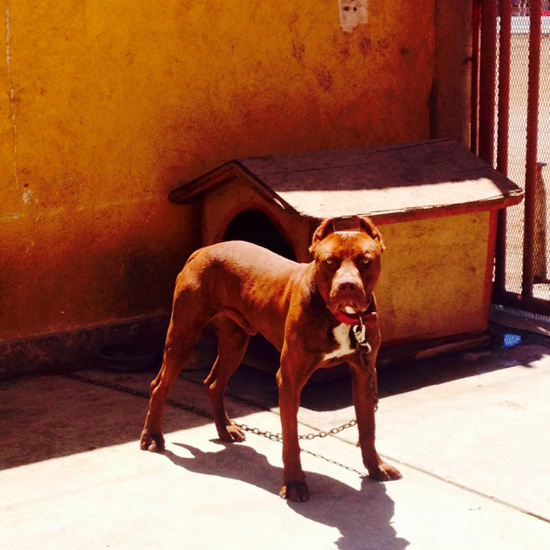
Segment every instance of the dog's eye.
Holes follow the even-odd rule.
[[[328,258],[324,260],[324,261],[326,265],[331,266],[335,264],[335,260],[332,258]]]
[[[371,259],[368,257],[362,257],[360,261],[360,262],[362,266],[366,266],[370,264],[371,263]]]

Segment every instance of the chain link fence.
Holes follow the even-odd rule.
[[[550,204],[550,10],[550,0],[542,0],[543,14],[541,20],[539,96],[537,150],[537,182],[535,195],[534,234],[532,277],[530,292],[533,298],[548,302],[548,311],[550,311],[550,261],[547,241],[550,229],[550,216],[548,212]],[[510,59],[510,77],[509,114],[496,112],[498,129],[499,116],[508,116],[509,127],[507,172],[509,178],[524,187],[526,182],[526,152],[528,115],[530,36],[530,10],[529,1],[501,0],[501,2],[512,1],[512,13]],[[506,210],[504,298],[500,297],[499,302],[506,303],[506,292],[520,297],[524,291],[525,201]],[[499,21],[498,31],[500,40],[501,25]],[[497,58],[497,69],[501,65]],[[495,135],[495,148],[498,139]]]

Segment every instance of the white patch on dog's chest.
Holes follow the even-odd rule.
[[[333,334],[338,346],[334,351],[323,355],[323,362],[352,354],[355,350],[351,347],[350,334],[350,326],[344,323],[342,323],[333,329]]]

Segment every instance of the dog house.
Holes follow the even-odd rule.
[[[382,363],[406,356],[414,357],[487,344],[498,209],[521,202],[523,190],[453,140],[435,140],[427,142],[345,150],[332,150],[234,160],[172,191],[169,198],[175,204],[200,202],[202,244],[207,245],[224,240],[237,239],[252,241],[300,262],[310,261],[308,250],[313,231],[323,218],[356,214],[368,214],[380,229],[387,247],[377,294],[383,343],[380,359]]]

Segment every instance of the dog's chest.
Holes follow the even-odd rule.
[[[350,326],[344,323],[341,323],[333,329],[333,335],[337,348],[323,355],[323,361],[326,361],[343,357],[352,354],[355,350],[351,347],[350,332]]]

